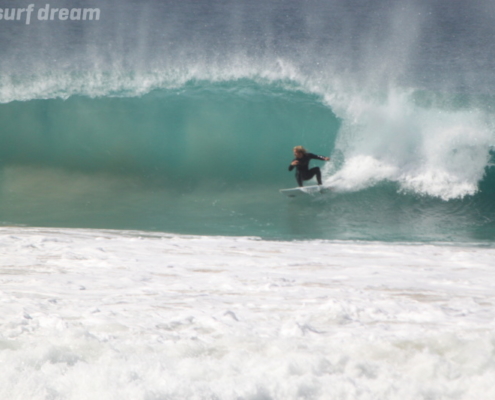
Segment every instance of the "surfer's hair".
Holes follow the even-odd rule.
[[[307,153],[307,150],[302,146],[295,146],[293,149],[293,151],[298,153],[305,154]]]

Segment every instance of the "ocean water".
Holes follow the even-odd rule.
[[[447,2],[393,2],[285,1],[270,5],[262,2],[124,2],[94,2],[101,11],[100,20],[86,21],[2,21],[3,53],[0,65],[0,103],[1,138],[0,219],[4,225],[133,229],[212,235],[253,235],[271,239],[331,239],[441,241],[491,241],[494,237],[494,174],[491,157],[493,138],[492,45],[490,40],[492,8],[488,2],[454,8]],[[293,174],[286,171],[295,145],[304,145],[312,152],[332,157],[329,163],[313,162],[323,169],[324,182],[334,188],[331,195],[294,204],[279,195],[278,189],[296,186]]]
[[[0,318],[0,397],[16,399],[406,399],[493,399],[493,275],[495,227],[495,43],[495,8],[490,1],[456,2],[445,0],[306,0],[56,1],[35,4],[28,24],[28,4],[0,0],[0,301],[3,309]],[[311,163],[321,168],[328,194],[288,199],[278,190],[296,186],[293,172],[287,171],[295,144],[332,159]],[[70,20],[53,10],[53,19],[39,20],[40,9],[99,9],[98,19]]]

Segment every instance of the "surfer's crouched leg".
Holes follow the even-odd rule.
[[[322,185],[321,172],[321,171],[319,167],[315,167],[311,169],[310,172],[314,170],[317,179],[318,185]]]
[[[317,178],[318,185],[322,185],[321,172],[320,168],[319,167],[315,167],[311,169],[310,169],[306,175],[305,180],[306,180],[313,178],[316,174],[316,180]]]
[[[314,167],[305,173],[297,172],[296,173],[296,179],[299,186],[302,187],[304,182],[302,181],[312,179],[316,174],[316,180],[317,178],[318,185],[322,185],[321,175],[321,171],[319,167]]]
[[[296,180],[299,187],[303,187],[303,177],[301,172],[297,171],[295,177],[296,175]]]

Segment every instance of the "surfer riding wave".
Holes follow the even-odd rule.
[[[323,185],[322,184],[320,167],[314,167],[309,170],[309,163],[311,159],[315,159],[329,162],[330,158],[313,154],[308,152],[303,146],[295,146],[293,151],[295,158],[289,166],[289,172],[296,168],[296,181],[301,188],[303,185],[303,181],[311,179],[315,176],[319,185]]]

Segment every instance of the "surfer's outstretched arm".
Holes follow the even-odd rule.
[[[313,153],[308,153],[308,156],[312,159],[316,159],[324,161],[328,161],[331,159],[328,157],[323,156],[312,154]]]

